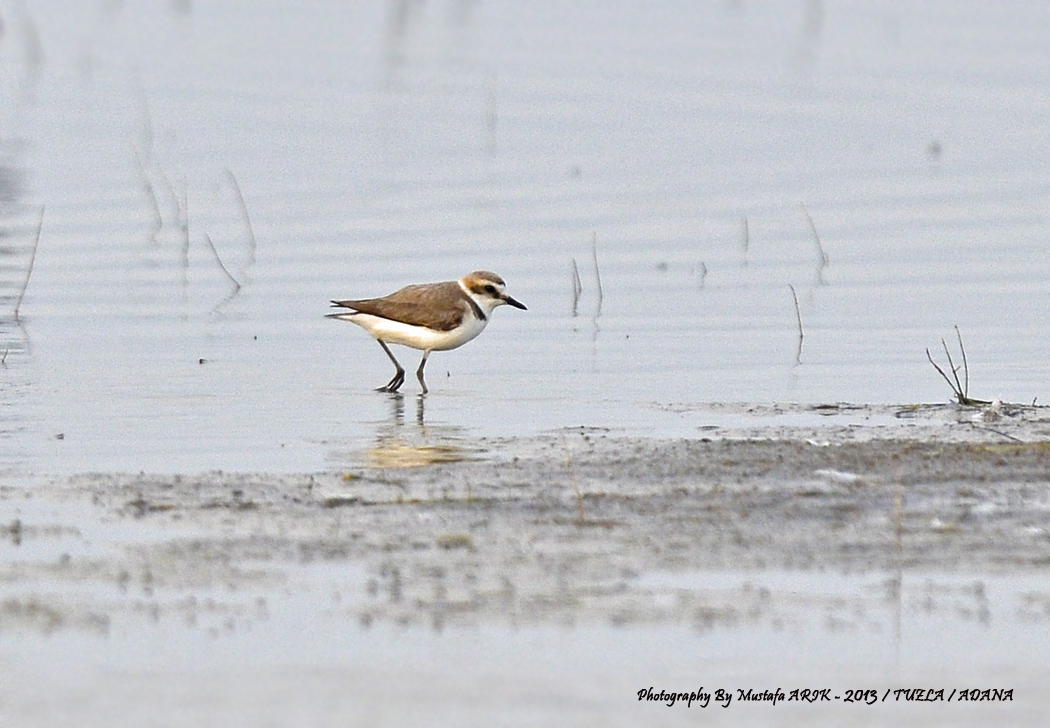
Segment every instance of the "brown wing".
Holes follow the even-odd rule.
[[[446,331],[456,328],[461,322],[470,304],[456,281],[450,281],[437,284],[409,285],[390,295],[373,299],[332,301],[334,305],[412,325],[422,326],[439,331]]]

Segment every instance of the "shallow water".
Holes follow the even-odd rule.
[[[1043,3],[721,0],[644,4],[481,1],[345,3],[27,0],[0,6],[0,470],[6,483],[81,471],[194,471],[351,472],[487,456],[500,461],[491,438],[567,429],[660,437],[764,437],[783,428],[819,443],[826,425],[931,437],[972,415],[882,407],[815,409],[806,404],[946,402],[951,392],[925,358],[964,335],[973,396],[1025,403],[1047,400],[1050,257],[1045,250],[1050,163],[1050,7]],[[633,578],[663,598],[708,591],[715,603],[767,590],[781,610],[762,624],[560,624],[365,627],[345,614],[362,595],[361,564],[348,557],[328,573],[291,559],[287,583],[255,585],[250,558],[211,578],[190,546],[203,538],[183,523],[159,534],[116,505],[117,517],[80,505],[31,501],[8,489],[0,516],[1,597],[0,708],[29,724],[167,720],[171,724],[301,722],[411,724],[443,715],[449,725],[490,725],[492,714],[579,725],[695,724],[697,712],[635,703],[638,687],[772,687],[773,682],[836,687],[1017,687],[1010,723],[1042,724],[1047,577],[1034,566],[1016,573],[904,573],[895,603],[885,595],[888,573],[638,571]],[[425,401],[410,378],[401,397],[371,391],[391,375],[384,353],[356,327],[324,319],[330,298],[378,296],[411,282],[451,279],[477,268],[497,270],[529,311],[501,309],[479,340],[431,358]],[[884,706],[867,712],[800,710],[776,718],[802,725],[940,720],[985,726],[997,706],[932,711]],[[150,552],[191,554],[169,593],[147,580]],[[1046,530],[1036,496],[1016,504],[1025,537],[1042,545]],[[767,705],[704,716],[732,725],[767,723]],[[209,538],[219,544],[252,522],[234,504]],[[318,521],[340,512],[325,505],[305,519],[309,547]],[[23,606],[57,605],[61,626]],[[815,470],[832,490],[853,473]],[[921,526],[931,539],[952,531],[941,521]],[[1046,439],[1040,420],[1016,438]],[[411,372],[416,352],[398,352]]]
[[[924,355],[962,328],[975,396],[1025,402],[1046,396],[1049,256],[1044,251],[1050,127],[1046,126],[1050,12],[1040,3],[1013,4],[1008,12],[982,3],[678,3],[660,8],[445,2],[365,6],[207,3],[85,3],[75,9],[42,0],[9,8],[0,40],[2,240],[0,295],[11,312],[20,294],[42,205],[45,209],[37,256],[19,313],[0,324],[4,361],[0,443],[7,472],[236,469],[311,470],[370,442],[397,404],[370,390],[390,377],[389,362],[361,330],[323,318],[329,298],[384,294],[406,283],[453,278],[478,267],[497,270],[530,311],[500,310],[482,339],[431,359],[426,421],[474,435],[524,434],[583,423],[643,434],[691,435],[710,421],[660,412],[660,405],[714,402],[941,402],[951,395]],[[583,287],[573,304],[573,264]]]
[[[1045,639],[1019,645],[1014,635],[1032,624],[995,603],[1017,586],[1006,582],[987,586],[993,604],[983,620],[951,601],[966,601],[975,585],[918,579],[905,596],[938,603],[910,607],[904,617],[903,655],[891,626],[870,617],[835,621],[834,607],[804,605],[802,611],[828,609],[820,643],[805,642],[809,624],[754,625],[731,631],[685,626],[548,625],[526,629],[504,626],[434,629],[375,627],[367,629],[331,617],[344,606],[324,599],[320,609],[304,600],[270,599],[261,606],[251,605],[234,617],[194,602],[180,621],[162,618],[161,625],[138,624],[114,634],[75,633],[63,639],[61,652],[45,641],[32,640],[32,655],[11,650],[6,656],[27,666],[13,673],[8,713],[26,726],[104,718],[109,725],[192,725],[222,719],[244,726],[251,723],[337,725],[348,720],[385,725],[487,725],[496,715],[509,726],[554,722],[573,725],[693,725],[698,720],[719,725],[766,725],[773,718],[787,725],[880,725],[892,718],[918,725],[980,725],[988,720],[1038,725],[1039,680],[1045,673]],[[844,704],[845,690],[874,690],[879,697],[901,688],[970,689],[973,685],[1013,687],[1013,704],[905,703],[894,700]],[[738,701],[739,690],[823,688],[841,698],[828,704],[749,704]],[[651,687],[658,691],[727,690],[735,699],[726,706],[638,701],[637,691]],[[990,662],[1002,665],[993,678],[974,667]],[[787,596],[802,602],[807,595],[792,590]],[[1002,663],[1005,644],[1015,648]]]

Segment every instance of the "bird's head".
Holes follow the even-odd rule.
[[[507,294],[505,282],[497,274],[487,271],[475,271],[460,279],[461,286],[487,314],[499,306],[506,304],[527,311],[526,306]]]

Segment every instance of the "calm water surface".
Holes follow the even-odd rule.
[[[37,0],[3,8],[0,41],[0,321],[0,468],[15,474],[93,470],[322,469],[350,464],[386,428],[419,415],[414,380],[401,400],[372,392],[392,374],[382,350],[356,327],[322,318],[330,298],[381,295],[410,282],[449,279],[479,267],[498,271],[530,311],[500,309],[484,335],[464,349],[431,357],[424,421],[452,437],[529,434],[579,424],[640,434],[690,436],[718,420],[691,405],[713,402],[923,402],[951,396],[924,356],[960,327],[966,340],[973,395],[1025,402],[1047,399],[1050,256],[1046,251],[1050,181],[1050,8],[1042,3],[720,2],[606,5],[544,2],[309,3],[55,2]],[[43,227],[29,285],[14,317],[43,206]],[[573,265],[583,289],[574,303]]]

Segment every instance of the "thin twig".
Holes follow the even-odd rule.
[[[977,427],[976,423],[970,422],[965,424],[967,424],[984,432],[991,432],[1014,442],[1021,443],[1025,443],[1026,441],[1013,435],[994,428],[985,426]]]
[[[573,289],[573,302],[572,313],[573,317],[577,317],[579,299],[582,293],[582,284],[577,264],[575,258],[572,259]]]
[[[240,290],[241,285],[233,275],[229,271],[223,262],[213,242],[208,234],[205,234],[205,239],[217,263],[222,271],[234,286],[234,293]]]
[[[817,280],[819,285],[824,285],[825,283],[823,276],[824,269],[829,265],[829,257],[823,248],[821,240],[815,224],[804,203],[800,203],[800,207],[807,220],[808,224],[816,246],[819,262],[818,261]]]
[[[138,150],[132,144],[136,163],[141,179],[142,187],[151,205],[154,219],[154,227],[150,235],[150,239],[155,243],[157,233],[163,229],[163,220],[153,185],[148,176]]]
[[[593,259],[598,291],[598,310],[600,313],[601,305],[603,298],[603,289],[601,279],[596,250],[596,231],[592,235],[592,255]]]
[[[598,262],[597,254],[596,231],[592,235],[592,255],[597,286],[598,294],[596,306],[593,316],[591,320],[592,326],[592,334],[591,338],[592,348],[592,356],[596,356],[596,345],[597,339],[600,329],[598,322],[602,312],[603,294],[603,290]]]
[[[970,398],[968,394],[968,363],[959,327],[955,326],[963,362],[961,366],[956,366],[944,338],[941,339],[942,347],[945,353],[951,373],[951,377],[933,359],[928,348],[926,350],[927,358],[936,370],[949,385],[958,402],[965,406],[980,406],[990,404],[989,401]],[[964,375],[961,381],[958,375],[961,368]]]
[[[964,388],[963,390],[964,394],[968,395],[968,367],[966,354],[959,327],[956,325],[954,326],[957,336],[957,338],[963,360],[964,382]]]
[[[927,358],[936,370],[949,385],[957,396],[961,396],[962,393],[958,391],[951,380],[943,370],[933,359],[927,346],[926,350]]]
[[[941,340],[955,384],[953,388],[959,395],[960,402],[962,402],[966,399],[968,392],[963,387],[958,378],[958,372],[959,368],[955,365],[948,348],[944,339],[942,338]]]
[[[236,195],[240,206],[243,219],[248,232],[249,245],[247,259],[241,271],[242,275],[246,273],[250,267],[254,264],[256,253],[256,240],[251,223],[247,207],[240,186],[232,172],[226,167],[225,172],[232,187]]]
[[[20,307],[24,298],[30,279],[33,269],[41,235],[45,209],[45,205],[42,205],[38,224],[25,277],[14,306],[13,313],[13,317],[16,322],[20,321]]]
[[[792,284],[789,284],[789,288],[792,294],[796,315],[798,330],[798,340],[796,354],[796,363],[800,363],[804,335],[802,322],[799,305],[796,292]]]

